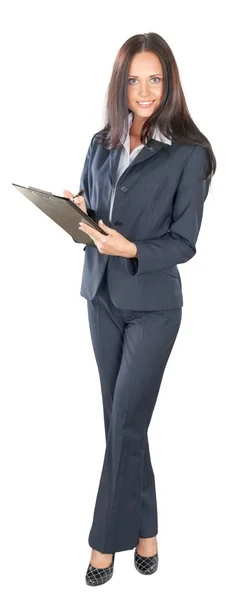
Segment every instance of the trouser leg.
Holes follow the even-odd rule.
[[[181,310],[145,312],[139,311],[121,311],[111,304],[104,286],[98,295],[88,306],[91,334],[100,375],[106,432],[106,448],[89,538],[90,546],[102,552],[109,553],[134,548],[139,537],[152,537],[157,534],[157,509],[154,476],[149,453],[147,432],[158,394],[164,370],[175,340],[181,322]]]
[[[158,532],[158,519],[157,502],[155,480],[154,474],[151,462],[148,436],[146,435],[145,455],[144,458],[143,474],[140,509],[140,516],[138,538],[148,538],[155,537]]]
[[[124,338],[125,324],[118,310],[111,301],[107,287],[106,278],[106,271],[105,271],[99,291],[93,300],[87,302],[89,324],[92,343],[97,365],[100,380],[103,408],[106,441],[108,433],[112,409],[114,391],[122,357]]]

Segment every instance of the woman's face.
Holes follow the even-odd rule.
[[[141,119],[144,121],[150,117],[154,111],[156,111],[161,102],[163,93],[163,75],[161,63],[157,55],[150,51],[147,51],[135,54],[130,64],[128,79],[128,108],[134,113],[134,117]],[[143,101],[148,101],[152,103],[147,106],[144,106],[138,103]]]

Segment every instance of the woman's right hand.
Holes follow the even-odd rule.
[[[82,195],[78,196],[74,196],[70,191],[66,190],[63,191],[63,196],[68,198],[78,205],[87,215],[87,210],[84,197]]]

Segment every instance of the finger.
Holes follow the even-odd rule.
[[[85,223],[85,224],[82,222],[79,223],[79,229],[80,227],[83,231],[87,231],[89,234],[89,232],[93,232],[95,231],[93,227],[90,226]]]
[[[86,233],[95,240],[97,241],[101,241],[99,232],[96,231],[95,228],[92,227],[86,224],[87,223],[80,222],[79,225],[79,229],[80,229]]]
[[[73,200],[74,196],[73,195],[70,191],[66,190],[63,191],[63,196],[69,198],[71,200]]]
[[[76,198],[74,195],[73,200],[74,202],[81,205],[82,204],[84,204],[85,200],[84,201],[84,197],[80,196],[76,196]]]
[[[85,203],[83,204],[78,204],[78,205],[82,210],[84,212],[87,214],[88,214],[87,211],[87,209]]]

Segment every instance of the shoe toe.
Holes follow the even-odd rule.
[[[154,573],[157,570],[158,566],[158,553],[152,556],[146,557],[139,555],[135,549],[134,557],[134,561],[136,569],[141,573],[147,575]]]

